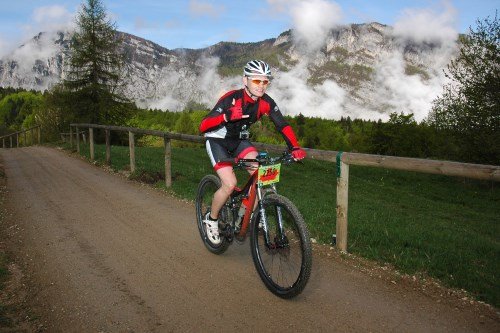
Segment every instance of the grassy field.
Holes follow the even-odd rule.
[[[445,285],[466,290],[479,299],[498,307],[500,306],[500,285],[496,279],[500,272],[500,190],[497,183],[375,168],[351,166],[349,184],[349,223],[348,252],[383,263],[390,263],[403,273],[421,274],[439,279]],[[278,190],[295,203],[304,216],[312,236],[322,243],[329,244],[335,231],[336,215],[336,164],[320,161],[306,160],[304,164],[297,164],[284,168]],[[182,198],[194,200],[197,185],[202,176],[213,171],[203,148],[173,148],[172,155],[173,186],[169,191]],[[136,147],[136,165],[138,170],[132,177],[148,181],[164,188],[164,160],[162,148]],[[129,169],[128,147],[111,146],[112,168],[116,170]],[[104,146],[96,145],[96,159],[100,164],[105,162]],[[82,146],[81,153],[89,158],[88,148]],[[241,174],[239,178],[243,182],[245,177]]]

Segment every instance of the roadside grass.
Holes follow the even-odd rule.
[[[497,278],[500,273],[500,190],[497,184],[490,182],[377,168],[350,166],[349,185],[348,252],[385,264],[389,263],[402,273],[433,277],[450,287],[466,290],[478,299],[500,307],[500,290]],[[320,243],[330,244],[335,231],[336,215],[336,165],[325,161],[305,160],[303,164],[296,164],[282,169],[282,181],[278,185],[279,192],[291,199],[304,216],[312,237]],[[163,148],[145,147],[136,147],[136,171],[130,178],[148,181],[182,198],[194,200],[198,182],[206,173],[213,173],[204,148],[172,148],[172,188],[166,189],[164,183],[164,163]],[[115,171],[129,169],[128,147],[111,146],[111,166]],[[105,146],[95,145],[95,156],[97,163],[105,164]],[[88,147],[81,145],[81,154],[89,158]],[[242,184],[246,177],[243,171],[237,177]]]

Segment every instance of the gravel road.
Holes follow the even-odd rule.
[[[0,158],[6,173],[6,216],[2,224],[3,233],[8,238],[4,244],[13,255],[15,263],[12,267],[20,281],[16,294],[30,318],[27,330],[54,332],[256,332],[500,332],[500,321],[496,310],[475,302],[470,302],[437,288],[432,292],[405,280],[379,277],[380,270],[362,269],[327,247],[315,246],[312,276],[304,292],[293,300],[283,300],[270,293],[261,282],[253,266],[248,239],[243,245],[233,244],[225,254],[217,256],[207,252],[200,239],[195,222],[194,204],[177,199],[167,194],[105,170],[55,148],[37,146],[13,149],[0,149]]]

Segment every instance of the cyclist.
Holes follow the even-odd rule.
[[[269,116],[276,128],[282,135],[294,159],[299,160],[306,157],[305,151],[301,148],[291,127],[286,121],[274,100],[265,93],[272,79],[270,67],[266,62],[259,60],[252,60],[246,64],[244,68],[243,83],[244,87],[242,89],[230,91],[221,97],[209,114],[202,120],[199,129],[206,138],[206,148],[212,164],[221,181],[221,187],[215,192],[210,211],[206,214],[204,221],[208,236],[213,244],[218,245],[221,241],[219,236],[218,219],[219,212],[233,191],[237,181],[231,163],[220,162],[221,159],[236,158],[255,159],[258,154],[256,148],[249,142],[249,127],[264,115]],[[254,170],[248,169],[251,174]]]

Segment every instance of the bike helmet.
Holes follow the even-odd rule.
[[[265,62],[261,60],[252,60],[245,65],[244,70],[244,75],[247,76],[262,76],[271,77],[271,70],[269,65]]]

